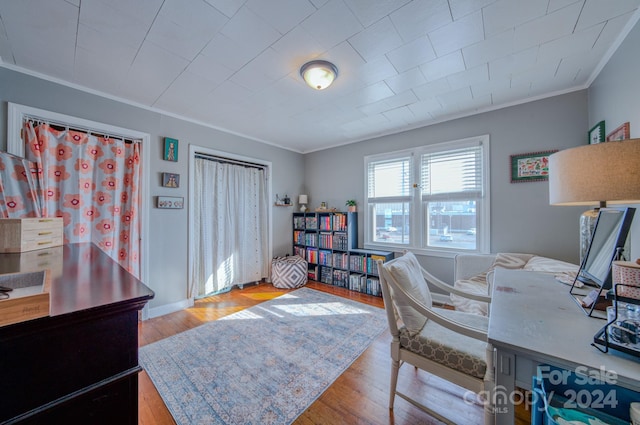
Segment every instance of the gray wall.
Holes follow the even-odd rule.
[[[637,75],[640,68],[640,57],[637,52],[640,44],[640,24],[636,24],[618,49],[589,88],[588,93],[588,99],[589,129],[599,121],[605,120],[606,133],[610,132],[625,122],[630,122],[630,138],[640,138],[640,102],[638,98],[640,91],[640,80]],[[640,210],[637,210],[631,232],[631,250],[629,258],[634,260],[640,257]],[[639,205],[632,206],[640,209]]]
[[[364,156],[486,134],[490,134],[491,230],[491,252],[528,252],[577,263],[579,255],[579,216],[584,208],[550,206],[548,199],[548,182],[510,183],[510,155],[572,147],[586,143],[588,126],[587,113],[587,92],[583,90],[567,94],[494,111],[345,146],[307,154],[305,160],[305,185],[313,208],[323,201],[337,208],[343,208],[345,200],[355,198],[360,206],[364,206]],[[422,263],[443,279],[452,279],[452,259],[421,257]],[[359,215],[359,228],[364,229],[362,211]],[[360,230],[359,243],[361,247],[364,232]]]
[[[272,162],[272,187],[273,193],[294,195],[302,192],[302,177],[304,173],[303,155],[243,138],[145,109],[140,108],[0,67],[0,116],[0,150],[7,150],[6,130],[8,101],[151,134],[151,164],[145,164],[145,172],[150,174],[150,191],[145,194],[153,203],[153,197],[160,195],[184,196],[188,202],[188,153],[190,144]],[[188,204],[184,210],[160,210],[152,207],[146,220],[150,223],[148,259],[149,263],[149,274],[145,283],[155,291],[156,295],[149,305],[153,308],[183,303],[187,298]],[[273,246],[273,255],[281,255],[291,251],[291,208],[272,208]],[[179,138],[179,162],[175,163],[162,160],[163,137]],[[180,189],[161,188],[160,176],[161,172],[175,172],[181,175]]]

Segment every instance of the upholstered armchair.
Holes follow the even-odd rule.
[[[448,309],[433,307],[427,280],[442,289],[453,290],[460,296],[464,293],[437,279],[421,267],[414,254],[409,252],[400,257],[385,263],[378,261],[381,287],[392,339],[391,346],[392,370],[391,374],[389,408],[393,409],[395,395],[399,396],[438,419],[451,424],[450,420],[397,390],[398,370],[405,362],[479,394],[484,397],[484,424],[492,424],[494,420],[493,407],[491,403],[494,384],[493,349],[487,338],[488,318],[476,315]],[[489,296],[471,295],[476,301],[490,302]]]

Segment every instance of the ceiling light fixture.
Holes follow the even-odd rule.
[[[338,70],[336,66],[328,61],[320,60],[315,60],[305,63],[300,70],[300,74],[309,86],[317,90],[322,90],[330,86],[337,77],[338,75]]]

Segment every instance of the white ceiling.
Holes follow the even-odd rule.
[[[310,152],[468,115],[587,87],[637,19],[640,0],[177,0],[0,0],[0,57],[4,66],[39,74],[141,105],[299,152]],[[339,77],[330,88],[319,92],[306,87],[298,73],[301,65],[316,58],[332,61],[339,69]]]

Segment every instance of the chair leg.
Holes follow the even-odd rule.
[[[399,370],[400,366],[400,362],[396,360],[392,360],[391,376],[390,385],[390,390],[389,409],[393,409],[395,396],[396,394],[396,389]]]

